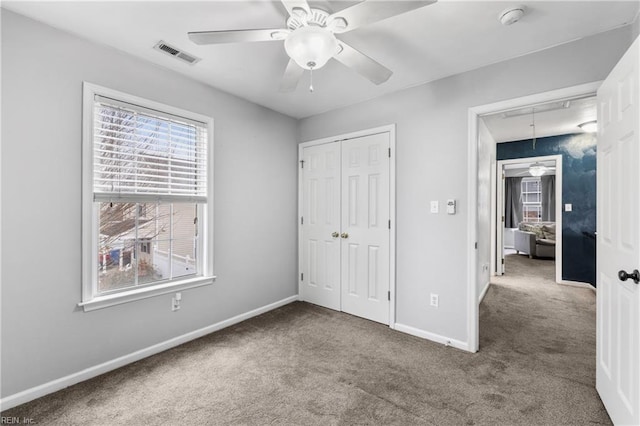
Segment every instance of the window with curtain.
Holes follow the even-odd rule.
[[[91,223],[83,228],[85,262],[83,274],[83,304],[102,298],[114,299],[114,295],[155,294],[210,282],[212,277],[212,240],[209,236],[212,230],[212,195],[211,179],[212,119],[200,115],[85,83],[84,138],[84,220]]]

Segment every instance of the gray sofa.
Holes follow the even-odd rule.
[[[548,258],[555,258],[556,235],[555,222],[521,222],[518,227],[514,232],[514,247],[517,252],[527,254],[531,258],[535,257]]]

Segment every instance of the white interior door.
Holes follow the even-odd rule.
[[[389,271],[390,217],[389,152],[390,144],[389,132],[342,141],[342,263],[342,311],[389,325]]]
[[[303,149],[303,163],[302,194],[303,200],[302,225],[301,294],[303,300],[339,311],[341,306],[340,299],[340,250],[341,240],[339,236],[340,230],[340,175],[341,171],[340,152],[340,141],[326,144],[311,146]]]
[[[616,66],[598,91],[598,120],[599,128],[597,158],[597,221],[597,363],[596,388],[614,424],[640,425],[640,285],[631,277],[623,281],[619,276],[619,271],[631,272],[640,269],[640,177],[638,171],[640,160],[639,122],[640,118],[639,38]]]
[[[505,222],[505,175],[504,166],[499,162],[497,166],[497,205],[496,245],[496,275],[504,275],[504,244]]]

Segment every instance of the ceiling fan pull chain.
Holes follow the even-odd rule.
[[[535,107],[532,107],[532,119],[533,137],[533,141],[532,143],[533,147],[534,152],[536,148],[536,136],[535,129],[536,131],[535,116]]]
[[[309,90],[312,94],[314,90],[313,85],[313,67],[310,67],[310,83]]]

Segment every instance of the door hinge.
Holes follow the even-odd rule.
[[[478,247],[478,243],[476,241],[475,243],[475,249],[479,248]]]
[[[391,220],[389,220],[388,223],[388,229],[391,229]]]
[[[390,291],[388,291],[388,301],[390,301]]]
[[[505,222],[505,218],[506,217],[502,216],[502,222]]]
[[[391,148],[388,148],[388,157],[391,158]]]
[[[304,165],[305,161],[304,160],[300,160],[301,168],[304,168]]]
[[[301,273],[300,276],[301,277],[300,280],[303,281],[303,273]]]
[[[300,224],[303,225],[304,221],[302,216],[301,219]]]
[[[504,263],[504,257],[501,261],[501,262],[504,266],[505,261]]]

